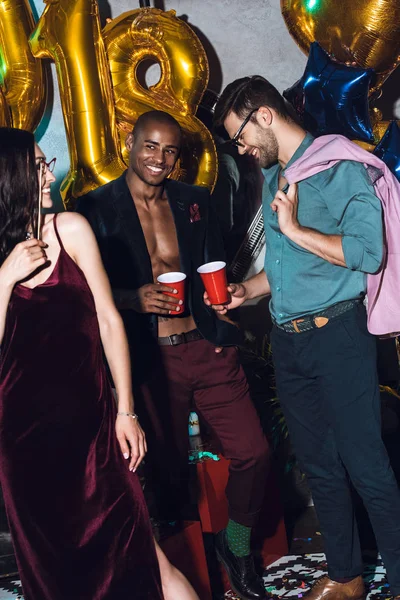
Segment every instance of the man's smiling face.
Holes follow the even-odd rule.
[[[178,128],[173,125],[151,121],[142,127],[139,132],[127,136],[126,144],[130,157],[130,161],[129,166],[141,181],[152,186],[158,186],[162,184],[166,177],[168,177],[174,168],[179,155],[181,143],[181,134]]]
[[[260,167],[267,168],[276,163],[278,159],[278,153],[279,149],[276,137],[272,130],[265,124],[262,128],[258,121],[261,117],[260,112],[263,109],[259,109],[245,125],[237,138],[235,136],[243,124],[244,118],[240,118],[237,114],[232,111],[229,113],[224,122],[225,129],[231,139],[235,138],[237,142],[238,150],[239,154],[248,154],[258,160]]]

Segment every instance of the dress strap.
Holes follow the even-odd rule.
[[[64,250],[64,247],[60,236],[58,230],[56,222],[57,214],[55,214],[53,220],[54,230],[59,244],[61,249]]]

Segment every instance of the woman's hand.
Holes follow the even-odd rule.
[[[8,285],[14,286],[18,282],[24,280],[36,270],[47,262],[47,257],[44,248],[48,247],[43,241],[35,239],[31,239],[17,244],[2,265],[0,270],[3,280]]]
[[[144,432],[141,427],[137,419],[124,415],[118,415],[116,421],[116,435],[122,452],[125,459],[130,459],[129,468],[130,471],[135,472],[142,461],[147,451],[147,446]]]

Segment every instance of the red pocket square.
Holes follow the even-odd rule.
[[[190,205],[189,209],[190,215],[190,222],[193,223],[201,220],[200,212],[199,211],[199,207],[197,203]]]

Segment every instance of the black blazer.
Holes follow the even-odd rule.
[[[186,184],[169,179],[165,181],[167,195],[174,218],[180,254],[181,270],[187,275],[188,287],[188,306],[197,326],[203,337],[216,345],[226,346],[241,344],[241,334],[236,327],[216,317],[214,311],[206,306],[203,301],[204,286],[196,269],[203,263],[224,259],[224,250],[216,216],[210,201],[210,194],[206,188]],[[104,264],[113,289],[134,290],[148,283],[154,282],[150,258],[139,218],[127,184],[126,172],[117,179],[80,198],[76,210],[87,218],[93,229],[97,239]],[[154,348],[158,330],[157,316],[152,314],[140,314],[133,310],[121,310],[133,356],[132,361],[142,363],[148,359],[148,349]]]

